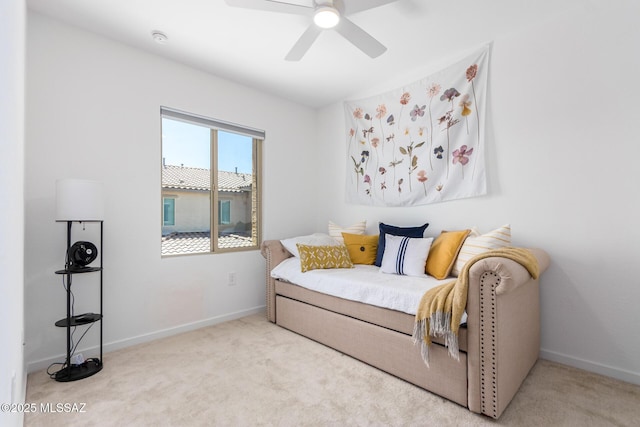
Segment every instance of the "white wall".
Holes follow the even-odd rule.
[[[0,2],[0,77],[0,198],[2,207],[0,211],[0,344],[3,348],[0,352],[0,403],[23,403],[25,398],[26,380],[23,345],[24,325],[24,161],[25,89],[24,85],[25,53],[26,9],[24,0]],[[3,410],[0,414],[0,426],[22,426],[23,417],[21,413],[8,413]]]
[[[95,179],[105,183],[106,199],[104,265],[104,340],[108,350],[144,340],[260,310],[264,305],[264,260],[258,251],[213,255],[197,255],[160,259],[161,200],[160,105],[265,130],[264,155],[264,238],[275,238],[309,231],[309,218],[315,216],[315,197],[301,177],[312,160],[314,147],[299,144],[301,134],[313,134],[315,127],[315,111],[125,46],[33,13],[29,13],[27,38],[26,241],[26,356],[30,370],[45,368],[52,360],[60,361],[65,351],[65,331],[52,325],[65,315],[65,297],[60,278],[53,273],[64,264],[65,225],[54,221],[55,180],[64,177]],[[77,311],[96,311],[84,303],[95,295],[96,285],[90,277],[77,277],[74,282]],[[227,286],[229,272],[236,272],[236,286]],[[296,210],[287,209],[291,204],[289,192],[296,194]],[[295,147],[296,162],[289,162],[291,147]]]
[[[345,164],[345,128],[342,105],[332,105],[319,112],[319,137],[327,144],[320,144],[322,165],[338,165],[320,178],[323,182],[317,229],[324,229],[329,219],[345,226],[366,218],[370,234],[376,232],[377,220],[406,226],[431,222],[429,230],[434,236],[443,229],[461,228],[476,225],[484,232],[511,222],[514,241],[517,245],[541,247],[550,252],[552,263],[541,281],[542,327],[542,357],[583,368],[640,384],[640,336],[637,331],[640,294],[640,277],[635,267],[640,250],[640,230],[635,223],[640,216],[638,113],[637,95],[640,91],[640,57],[637,53],[640,30],[635,21],[640,14],[638,3],[624,0],[612,2],[592,2],[573,12],[495,39],[492,52],[488,106],[488,196],[414,208],[375,208],[346,204],[344,200]],[[413,75],[416,79],[428,75],[426,67]],[[401,86],[403,82],[391,82],[386,89]]]

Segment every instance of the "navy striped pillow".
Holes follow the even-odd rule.
[[[424,225],[415,227],[399,227],[382,223],[379,223],[379,238],[378,247],[375,265],[379,267],[381,264],[385,248],[385,235],[405,236],[415,238],[420,238],[424,237],[424,232],[429,224],[425,223]]]

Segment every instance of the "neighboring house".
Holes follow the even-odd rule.
[[[163,220],[162,235],[190,232],[210,232],[210,169],[170,165],[163,165],[162,178]],[[218,208],[218,223],[219,235],[233,234],[240,236],[249,236],[251,231],[251,195],[252,175],[244,173],[219,171],[218,176],[219,199]]]

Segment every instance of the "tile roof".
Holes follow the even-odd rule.
[[[209,191],[210,187],[210,169],[170,165],[164,165],[162,175],[162,187],[166,188]],[[226,171],[218,171],[218,181],[219,191],[234,192],[250,191],[252,182],[252,174],[230,172]]]
[[[176,232],[162,237],[162,255],[168,255],[194,253],[206,253],[210,251],[210,232]],[[246,237],[234,234],[218,237],[218,248],[231,248],[252,246],[252,241],[251,237]]]

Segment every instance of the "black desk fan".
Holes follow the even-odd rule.
[[[88,268],[87,266],[97,258],[98,252],[97,248],[93,243],[86,241],[77,241],[68,249],[67,255],[68,269],[77,271]]]

